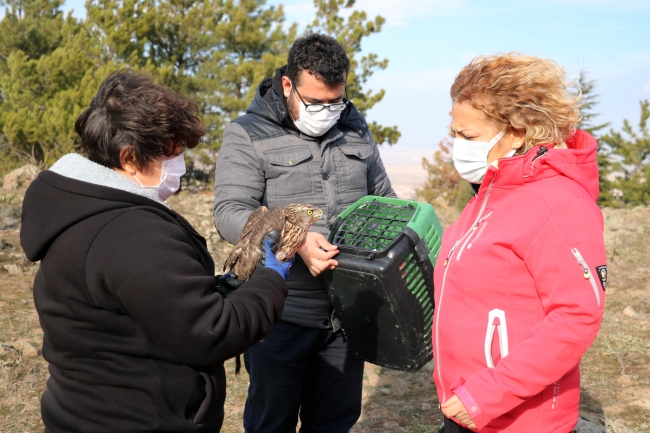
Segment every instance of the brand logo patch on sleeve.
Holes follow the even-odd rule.
[[[602,266],[597,266],[595,269],[604,291],[606,290],[607,276],[607,266],[605,265],[600,265]]]

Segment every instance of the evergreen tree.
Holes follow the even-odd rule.
[[[54,51],[60,44],[62,36],[60,30],[66,19],[60,9],[63,0],[0,0],[0,7],[5,6],[5,16],[0,21],[0,72],[6,72],[6,67],[9,55],[13,52],[20,50],[30,59],[37,59]],[[68,20],[73,19],[68,16]]]
[[[580,110],[581,118],[577,128],[583,130],[595,136],[599,134],[597,133],[611,124],[609,123],[594,124],[594,119],[600,115],[599,113],[595,113],[594,109],[599,102],[598,101],[599,95],[595,93],[596,81],[588,79],[588,74],[585,69],[581,69],[579,76],[574,85],[574,93],[580,96],[581,101],[581,106]]]
[[[284,12],[282,7],[265,7],[266,0],[226,0],[223,7],[227,14],[218,24],[215,34],[216,44],[209,59],[202,64],[198,72],[202,87],[197,96],[205,108],[205,120],[208,127],[208,146],[214,150],[220,147],[225,124],[243,113],[254,98],[258,85],[263,79],[274,75],[276,69],[286,63],[286,59],[291,43],[295,39],[297,26],[295,22],[287,31],[283,28]]]
[[[312,24],[308,27],[306,31],[325,33],[335,38],[346,49],[351,62],[350,73],[347,80],[347,89],[349,97],[362,114],[366,115],[368,110],[383,99],[386,92],[382,89],[375,93],[371,90],[364,90],[363,86],[376,71],[385,69],[388,65],[388,59],[379,59],[378,55],[371,53],[358,59],[363,39],[374,33],[380,32],[385,21],[383,17],[377,16],[373,19],[369,19],[364,11],[352,10],[347,19],[341,17],[341,9],[352,9],[356,0],[313,0],[316,8],[316,17]],[[387,143],[391,145],[397,143],[401,134],[396,126],[383,126],[373,121],[369,126],[377,144]]]
[[[200,88],[196,75],[202,63],[209,60],[218,43],[216,34],[218,23],[225,17],[224,0],[169,0],[165,1],[145,0],[87,0],[87,25],[102,48],[102,62],[115,64],[148,73],[161,84],[169,86],[182,93],[193,96]]]
[[[614,192],[612,201],[607,203],[608,205],[645,206],[650,205],[650,131],[648,127],[648,120],[650,116],[650,101],[646,100],[640,102],[641,114],[637,132],[626,118],[621,133],[610,129],[610,133],[601,137],[601,141],[611,148],[613,154],[620,158],[612,164],[613,174],[616,178],[611,183]]]
[[[218,149],[221,142],[223,126],[244,111],[253,98],[256,85],[283,63],[290,42],[295,36],[295,25],[287,32],[283,29],[284,15],[282,7],[266,7],[266,0],[170,0],[163,2],[152,0],[90,0],[88,4],[88,19],[97,30],[98,36],[105,48],[106,60],[120,62],[133,69],[147,71],[161,83],[196,99],[202,107],[208,133],[206,139],[209,148]]]
[[[111,73],[126,67],[149,74],[157,81],[193,98],[201,105],[208,134],[206,141],[209,148],[216,150],[220,147],[223,125],[244,111],[253,98],[257,85],[284,63],[290,46],[296,35],[296,23],[285,29],[283,7],[269,7],[264,0],[87,0],[87,19],[80,21],[61,12],[62,0],[0,0],[0,5],[7,9],[0,24],[0,175],[28,161],[48,166],[65,153],[78,151],[80,142],[74,131],[74,122],[81,111],[88,106],[102,81]],[[387,62],[372,54],[357,60],[362,38],[380,30],[384,19],[366,20],[366,13],[354,11],[346,21],[337,15],[341,7],[353,7],[354,0],[316,0],[319,12],[312,28],[322,25],[342,42],[352,57],[350,95],[363,113],[383,98],[384,92],[363,92],[362,86],[376,69],[386,68]],[[400,135],[398,129],[374,124],[370,126],[378,142],[395,143]],[[209,154],[205,162],[214,163]]]
[[[84,89],[88,76],[92,74],[92,55],[88,49],[89,38],[77,21],[69,15],[65,18],[60,10],[61,1],[34,0],[12,3],[10,13],[0,23],[0,30],[3,34],[2,55],[3,62],[0,68],[0,87],[2,94],[0,105],[0,123],[3,151],[0,157],[0,172],[5,172],[28,161],[48,165],[64,154],[75,150],[78,142],[73,126],[81,107],[91,101]]]
[[[440,141],[438,145],[439,149],[434,152],[432,162],[425,158],[422,159],[422,166],[427,172],[427,178],[422,188],[416,191],[417,196],[422,200],[432,203],[439,198],[442,198],[447,204],[451,205],[455,204],[461,179],[453,164],[452,155],[452,144],[451,139],[447,138]]]

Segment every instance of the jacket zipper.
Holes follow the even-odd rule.
[[[471,249],[473,245],[480,237],[484,231],[487,225],[487,221],[485,224],[483,224],[477,234],[467,246],[467,249]]]
[[[464,239],[467,236],[474,231],[473,229],[481,218],[484,211],[492,189],[495,178],[493,178],[490,182],[483,202],[475,222],[465,234],[457,241],[450,251],[444,263],[445,270],[444,270],[439,302],[437,307],[438,313],[436,316],[436,334],[435,338],[436,350],[436,357],[438,365],[437,371],[439,380],[443,391],[443,404],[446,400],[446,393],[441,373],[441,365],[442,361],[440,356],[439,337],[439,322],[445,286],[447,273],[450,267],[450,262],[457,247]]]
[[[475,233],[477,233],[477,231],[481,223],[489,217],[492,213],[493,212],[490,212],[479,220],[475,224],[472,228],[470,236],[467,237],[464,242],[461,248],[456,256],[456,260],[459,261],[463,252]]]
[[[584,278],[589,280],[594,291],[596,298],[598,307],[600,307],[600,295],[595,281],[592,274],[589,270],[589,268],[586,262],[581,255],[577,248],[572,248],[572,253],[576,258],[578,263],[582,266],[583,270],[583,274]]]

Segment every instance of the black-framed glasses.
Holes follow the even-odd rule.
[[[292,90],[294,90],[299,97],[301,101],[305,106],[306,112],[319,112],[323,110],[323,109],[327,109],[331,112],[339,112],[344,110],[347,106],[349,99],[347,93],[347,85],[345,88],[345,99],[347,100],[339,103],[327,104],[309,104],[305,102],[295,86],[294,86],[292,82]]]

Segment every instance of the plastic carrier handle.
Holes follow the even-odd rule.
[[[443,230],[433,208],[430,204],[409,200],[376,196],[365,196],[343,211],[332,224],[329,238],[329,242],[338,245],[340,250],[371,260],[378,257],[384,257],[393,245],[406,235],[413,241],[419,261],[423,261],[426,255],[433,264],[439,252]]]

